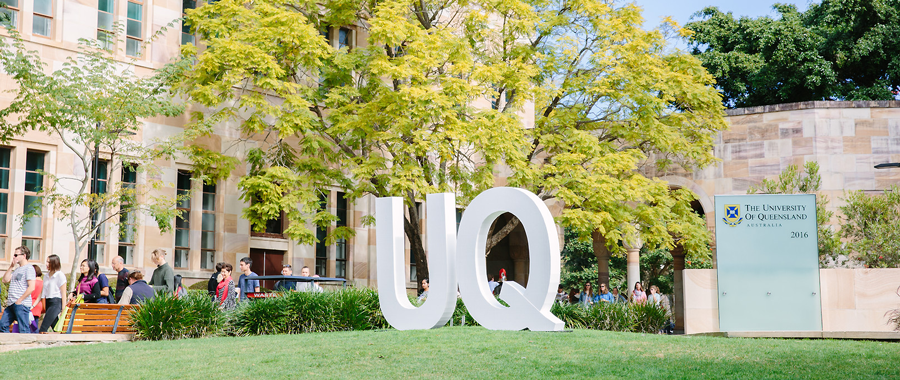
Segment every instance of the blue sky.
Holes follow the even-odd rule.
[[[692,14],[707,6],[715,6],[724,12],[733,12],[735,16],[748,16],[755,17],[767,15],[773,16],[777,13],[771,8],[774,3],[795,4],[802,11],[807,10],[809,0],[782,0],[778,1],[766,0],[730,0],[726,1],[720,0],[635,0],[636,4],[642,7],[646,26],[650,27],[658,25],[664,16],[671,16],[682,25],[689,21]]]
[[[699,0],[630,0],[643,8],[644,25],[645,29],[650,29],[659,25],[665,16],[670,16],[682,26],[689,21],[692,15],[707,6],[715,6],[724,12],[732,12],[735,17],[745,16],[756,17],[768,15],[773,17],[777,14],[771,6],[776,3],[791,4],[796,5],[800,11],[804,11],[808,8],[809,0]],[[686,50],[686,45],[681,41],[673,41],[669,42],[675,42],[674,47]]]

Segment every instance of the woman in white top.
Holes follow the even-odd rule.
[[[57,255],[50,255],[47,259],[47,267],[49,271],[45,280],[41,297],[44,304],[45,315],[40,327],[39,332],[47,332],[50,328],[56,324],[61,315],[62,307],[66,302],[66,276],[60,271],[61,267],[60,260]]]

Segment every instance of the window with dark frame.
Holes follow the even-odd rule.
[[[142,56],[143,40],[143,3],[139,0],[129,0],[127,4],[126,33],[126,55],[132,57],[140,58]]]
[[[135,219],[135,214],[128,200],[123,200],[121,206],[123,210],[120,215],[119,233],[118,256],[122,257],[125,264],[134,265],[135,235],[136,230]],[[131,190],[128,196],[133,198],[137,180],[137,167],[133,165],[123,164],[121,176],[122,188]]]
[[[24,202],[26,214],[32,215],[26,219],[22,229],[22,244],[30,249],[32,253],[32,259],[43,258],[41,252],[43,236],[43,209],[42,204],[43,198],[39,193],[43,190],[44,182],[44,178],[43,174],[46,152],[26,151],[26,164],[24,194]]]
[[[409,258],[410,266],[410,275],[409,282],[417,282],[417,269],[416,267],[417,259],[411,250],[409,253],[410,260]],[[423,206],[422,202],[415,202],[415,208],[418,214],[417,217],[421,224]]]
[[[327,277],[327,247],[325,243],[325,239],[327,235],[327,228],[316,226],[316,235],[317,241],[315,247],[315,274],[323,277]],[[323,194],[320,194],[319,199],[320,206],[322,210],[327,210],[327,193]]]
[[[189,264],[190,240],[191,191],[191,173],[184,171],[178,171],[177,175],[176,186],[178,199],[176,207],[178,212],[175,224],[175,249],[174,254],[173,267],[187,269]]]
[[[339,28],[337,36],[337,49],[344,48],[348,48],[348,50],[352,50],[353,46],[352,45],[352,36],[353,34],[351,29],[347,28]]]
[[[92,215],[92,226],[100,224],[94,236],[94,244],[89,256],[99,263],[105,263],[106,243],[105,223],[103,223],[105,215],[95,212]],[[92,179],[91,188],[92,194],[99,195],[103,195],[107,193],[109,180],[108,175],[108,168],[109,166],[107,161],[98,161],[97,170],[97,177]],[[91,174],[93,177],[93,169]]]
[[[216,222],[216,184],[204,184],[202,188],[202,210],[201,233],[201,269],[214,269],[216,251],[215,238],[216,232],[215,228]]]
[[[335,246],[335,278],[347,278],[347,242],[345,238],[336,239]],[[337,192],[336,201],[336,215],[338,219],[336,223],[338,227],[346,227],[348,222],[349,216],[348,212],[347,201],[343,192]]]
[[[191,33],[190,28],[183,19],[182,21],[181,34],[181,45],[185,45],[189,43],[196,44],[196,40],[195,35]],[[182,7],[183,14],[182,12],[183,17],[186,17],[186,11],[190,9],[196,9],[196,0],[183,0]]]
[[[11,148],[0,148],[0,259],[4,260],[8,259],[6,253],[8,248],[7,244],[9,240],[9,232],[8,228],[9,224],[10,194],[10,180],[11,158]]]
[[[34,0],[33,19],[33,24],[32,33],[36,35],[47,37],[51,37],[53,16],[53,0]]]
[[[98,0],[98,10],[97,39],[99,42],[101,47],[107,50],[112,50],[115,45],[114,34],[114,29],[113,25],[115,21],[115,0]]]

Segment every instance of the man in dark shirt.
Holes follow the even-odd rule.
[[[122,297],[122,295],[125,290],[129,285],[128,277],[129,271],[125,267],[124,259],[120,256],[115,256],[112,261],[112,265],[113,269],[117,272],[117,278],[115,290],[115,300],[117,304]]]
[[[218,276],[221,272],[224,263],[220,262],[215,265],[215,271],[212,275],[208,282],[208,292],[210,296],[215,297],[216,295],[216,291],[218,284]]]

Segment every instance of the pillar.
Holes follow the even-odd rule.
[[[510,234],[508,239],[509,243],[509,253],[514,265],[510,278],[507,280],[514,281],[523,286],[527,286],[529,267],[530,262],[529,258],[529,249],[527,243],[527,238],[523,227],[520,223]]]
[[[672,302],[675,325],[675,332],[679,334],[683,334],[685,325],[684,316],[684,277],[683,277],[685,266],[685,253],[682,245],[678,244],[670,251],[673,258],[674,276],[673,298]]]
[[[597,231],[592,232],[592,241],[593,251],[598,263],[598,281],[595,285],[599,292],[600,284],[606,284],[608,289],[612,289],[609,285],[610,276],[609,265],[610,254],[606,244],[605,237]]]
[[[636,237],[625,241],[627,268],[627,295],[630,296],[636,282],[640,281],[639,253],[642,246],[642,241]]]

